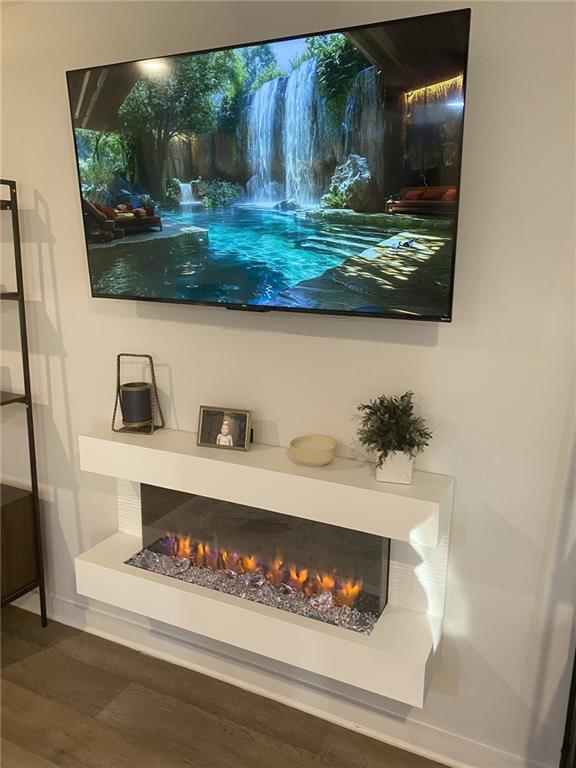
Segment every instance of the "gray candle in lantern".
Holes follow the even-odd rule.
[[[152,422],[151,384],[144,382],[131,382],[120,385],[120,403],[122,414],[122,421],[125,426],[133,427],[146,426]]]

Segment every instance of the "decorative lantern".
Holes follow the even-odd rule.
[[[145,434],[151,434],[157,429],[164,427],[164,420],[159,401],[153,361],[151,355],[122,353],[117,356],[117,371],[116,394],[112,423],[112,429],[116,432],[127,432]],[[140,381],[121,383],[121,358],[142,358],[148,361],[150,368],[150,382]],[[122,420],[122,427],[117,427],[116,422],[118,405],[120,405]],[[158,417],[158,424],[155,417]]]

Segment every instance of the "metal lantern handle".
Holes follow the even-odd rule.
[[[164,427],[165,423],[159,400],[155,372],[152,356],[147,354],[121,353],[117,355],[116,378],[116,395],[112,420],[112,430],[116,432],[128,432],[142,434],[151,434],[156,430]],[[124,358],[141,358],[147,360],[150,366],[151,382],[151,410],[152,418],[150,427],[132,428],[124,426],[119,428],[116,427],[116,420],[119,403],[121,399],[121,359]],[[156,423],[156,415],[158,413],[159,423]]]

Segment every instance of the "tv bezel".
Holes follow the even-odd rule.
[[[104,294],[95,292],[91,275],[88,237],[84,227],[84,238],[91,294],[92,298],[212,307],[216,307],[228,310],[258,312],[281,312],[362,318],[363,317],[387,319],[451,323],[453,318],[454,289],[461,191],[463,145],[466,104],[466,95],[470,42],[471,8],[464,8],[406,17],[343,27],[262,40],[257,40],[244,43],[156,56],[66,70],[67,89],[78,186],[81,219],[82,217],[82,185],[72,106],[69,75],[95,70],[101,70],[154,59],[173,58],[210,53],[226,50],[235,50],[263,44],[280,42],[356,30],[404,23],[415,20],[435,17],[461,15],[466,23],[467,45],[464,53],[462,94],[464,103],[459,135],[459,145],[460,149],[457,173],[457,187],[451,269],[451,280],[447,315],[418,315],[405,311],[362,312],[357,310],[346,310],[274,306],[186,299],[137,296],[128,294]]]

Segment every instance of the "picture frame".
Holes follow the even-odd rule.
[[[209,406],[201,405],[199,411],[199,416],[197,436],[197,445],[203,447],[210,447],[225,450],[231,450],[248,451],[251,437],[251,411],[236,408]]]

